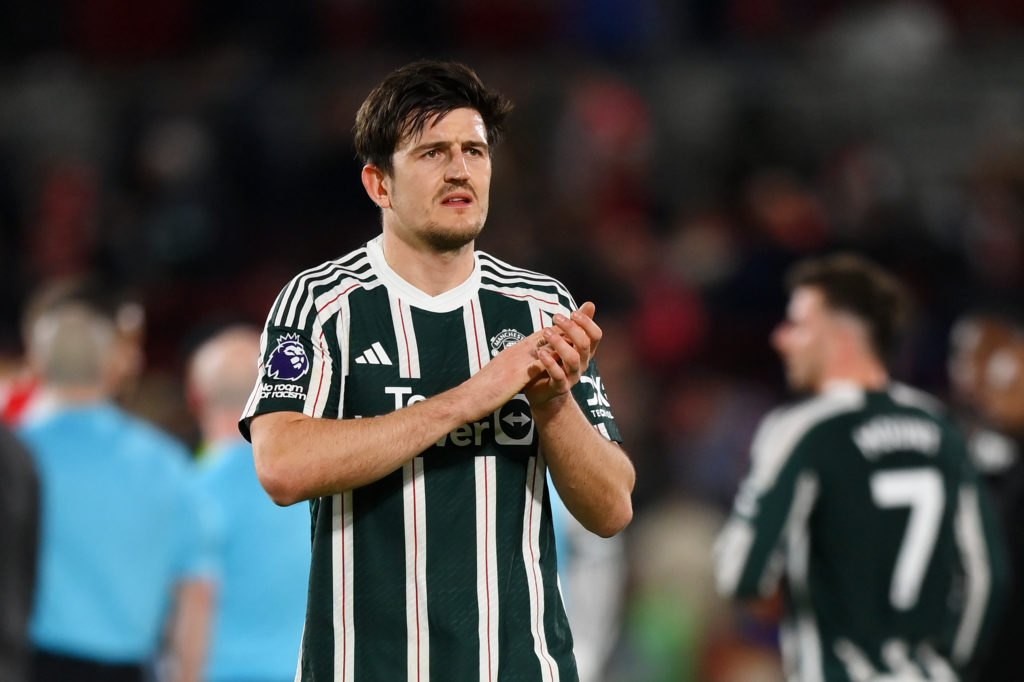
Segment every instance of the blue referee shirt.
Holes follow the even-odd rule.
[[[283,508],[276,505],[263,489],[257,478],[251,445],[239,438],[237,442],[220,443],[205,455],[200,484],[208,507],[212,509],[217,586],[213,620],[213,632],[206,679],[212,682],[294,680],[305,616],[310,556],[311,529],[308,504],[299,504]]]
[[[39,570],[31,632],[34,646],[49,651],[108,663],[140,663],[152,660],[157,652],[176,583],[182,578],[199,575],[209,570],[193,468],[184,447],[164,433],[107,402],[82,406],[64,407],[24,426],[21,433],[34,455],[40,479],[42,504]]]

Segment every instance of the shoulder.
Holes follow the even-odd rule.
[[[815,431],[826,428],[838,418],[861,409],[865,403],[865,393],[856,387],[842,387],[772,411],[762,421],[757,430],[752,447],[752,457],[757,461],[769,466],[779,466]]]
[[[340,257],[303,270],[288,281],[279,294],[268,319],[268,326],[286,326],[301,325],[314,309],[319,310],[331,301],[361,286],[372,286],[378,279],[372,267],[366,246],[365,245]]]
[[[146,449],[155,455],[165,458],[176,466],[180,464],[186,464],[191,460],[191,456],[184,444],[176,438],[155,425],[139,417],[123,411],[116,407],[125,436],[132,440],[132,445],[140,447],[144,445]]]
[[[902,383],[894,382],[887,388],[887,393],[894,402],[900,405],[920,410],[937,419],[944,419],[948,417],[946,406],[936,397],[926,392]]]
[[[513,295],[522,290],[532,291],[557,297],[560,304],[573,310],[576,305],[569,291],[561,281],[546,274],[512,265],[483,251],[477,251],[476,254],[480,269],[482,287]]]

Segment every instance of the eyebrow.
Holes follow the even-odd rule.
[[[439,149],[448,147],[454,144],[454,141],[439,140],[433,142],[423,143],[416,146],[409,150],[410,155],[434,149]],[[461,146],[485,150],[489,150],[489,145],[482,141],[472,140],[465,142]]]

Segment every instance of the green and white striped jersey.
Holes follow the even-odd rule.
[[[556,560],[544,462],[527,399],[521,393],[490,416],[455,429],[402,468],[368,486],[312,501],[312,565],[300,664],[301,680],[348,682],[367,680],[576,680],[572,641],[556,577]],[[244,434],[252,417],[272,411],[297,411],[313,417],[350,419],[386,414],[459,385],[504,348],[577,307],[564,287],[554,279],[512,266],[477,251],[475,269],[465,284],[433,298],[406,283],[385,263],[379,237],[352,253],[298,275],[283,289],[266,322],[259,379],[241,420]],[[573,393],[588,419],[609,439],[620,438],[596,365],[592,364]]]
[[[786,612],[780,638],[789,681],[866,682],[873,680],[958,680],[990,627],[996,602],[1005,584],[1005,556],[992,509],[968,460],[963,438],[935,400],[907,386],[892,384],[885,391],[869,392],[851,384],[835,384],[818,396],[766,416],[753,442],[751,469],[737,496],[734,509],[716,544],[717,581],[721,592],[744,599],[771,595],[784,573]]]

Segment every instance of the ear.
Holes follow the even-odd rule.
[[[363,167],[361,174],[361,179],[365,189],[370,198],[382,209],[391,207],[390,192],[390,177],[376,165],[368,164]]]

